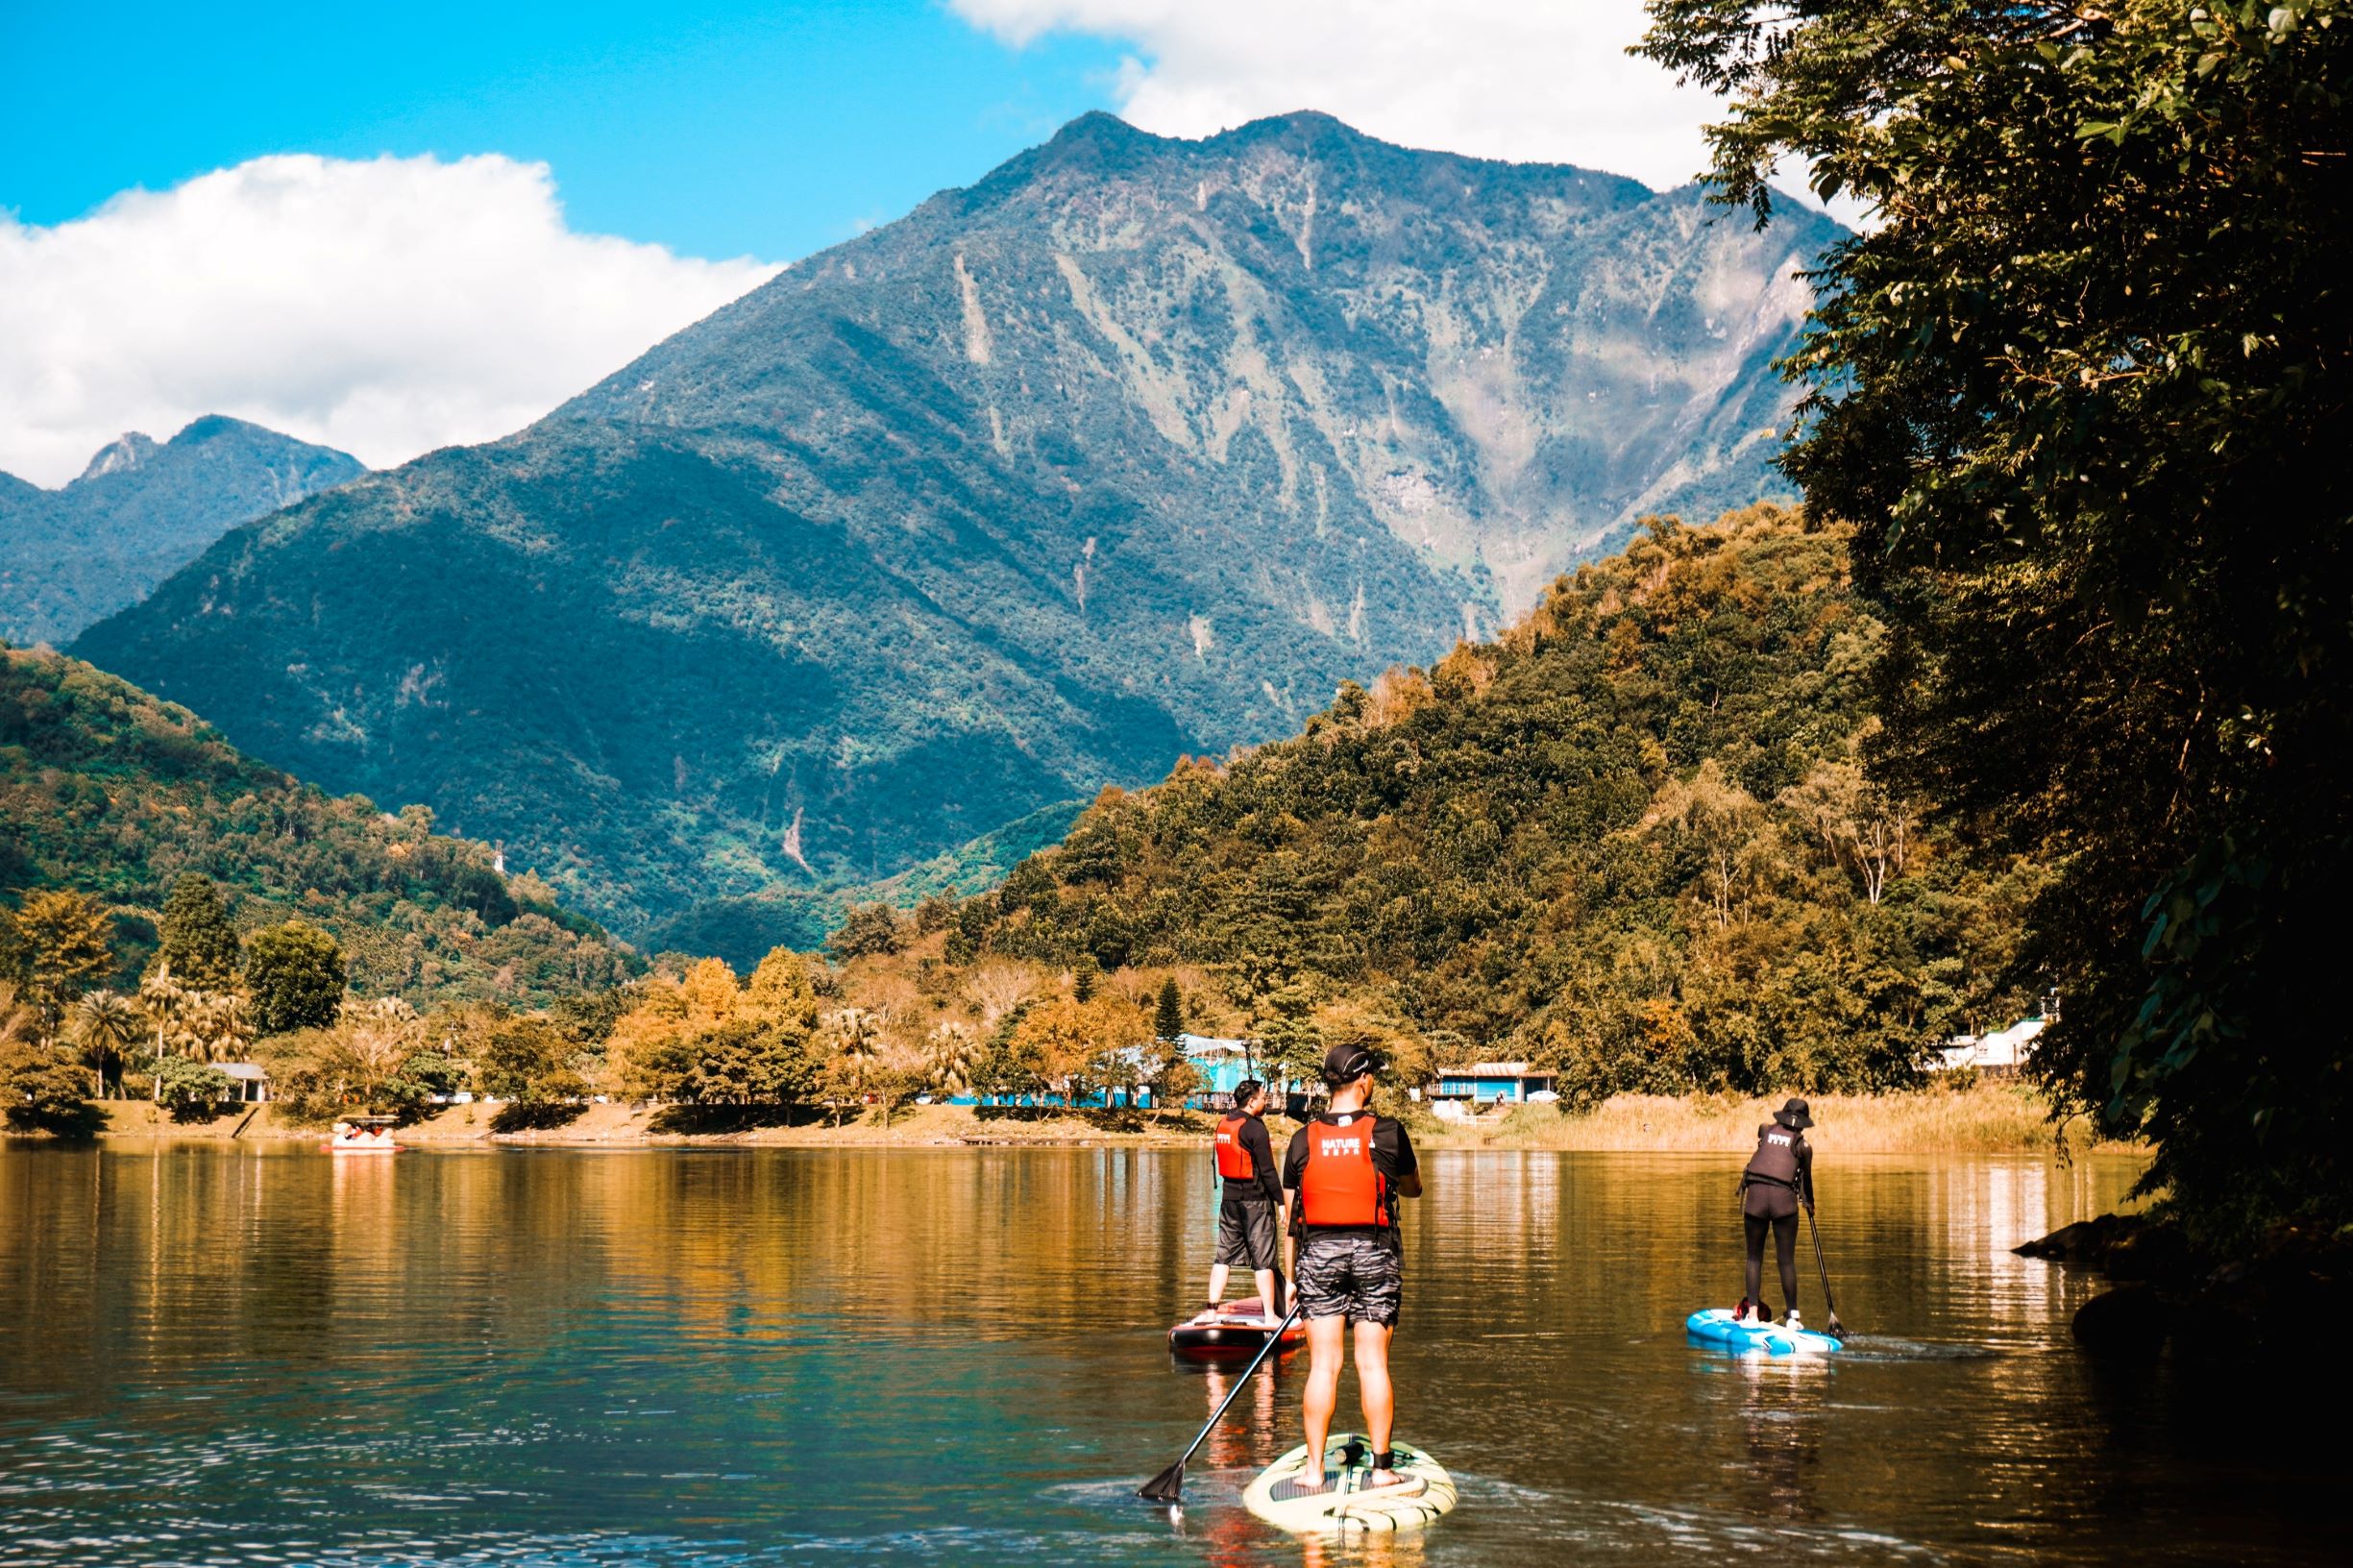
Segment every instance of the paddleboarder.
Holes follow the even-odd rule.
[[[1281,1320],[1285,1308],[1278,1292],[1276,1232],[1284,1194],[1263,1116],[1268,1101],[1262,1084],[1247,1078],[1236,1087],[1234,1111],[1219,1120],[1214,1135],[1214,1151],[1221,1194],[1216,1244],[1209,1286],[1208,1313],[1213,1317],[1221,1312],[1231,1267],[1238,1263],[1251,1269],[1258,1286],[1261,1319],[1270,1324]]]
[[[1351,1333],[1362,1411],[1373,1453],[1368,1486],[1396,1483],[1391,1448],[1395,1400],[1386,1360],[1402,1300],[1402,1255],[1396,1225],[1396,1199],[1419,1197],[1422,1188],[1416,1158],[1403,1126],[1368,1107],[1381,1058],[1362,1046],[1340,1044],[1328,1051],[1322,1067],[1331,1101],[1292,1137],[1284,1164],[1282,1185],[1292,1193],[1293,1284],[1308,1325],[1311,1365],[1302,1406],[1309,1462],[1302,1465],[1300,1487],[1311,1492],[1322,1486],[1324,1447],[1337,1401],[1337,1384]]]
[[[1771,1314],[1762,1300],[1762,1253],[1768,1231],[1774,1239],[1778,1273],[1787,1307],[1785,1322],[1792,1329],[1800,1328],[1796,1245],[1801,1202],[1810,1211],[1814,1201],[1811,1168],[1812,1152],[1802,1134],[1813,1125],[1806,1100],[1793,1096],[1757,1133],[1757,1146],[1740,1179],[1745,1248],[1745,1294],[1735,1314],[1735,1321],[1771,1321]]]

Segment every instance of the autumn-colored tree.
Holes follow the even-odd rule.
[[[45,1033],[54,1036],[74,999],[113,972],[114,962],[110,943],[111,920],[104,906],[82,894],[66,891],[45,891],[27,894],[13,917],[14,938],[24,973],[25,997],[39,1011]]]

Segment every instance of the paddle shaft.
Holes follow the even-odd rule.
[[[1171,1500],[1181,1490],[1183,1471],[1192,1456],[1211,1433],[1261,1365],[1279,1345],[1301,1309],[1294,1290],[1290,1309],[1239,1378],[1174,1464],[1140,1489],[1139,1495],[1164,1501]]]
[[[1813,1205],[1809,1202],[1804,1205],[1809,1232],[1817,1257],[1818,1268],[1828,1310],[1828,1326],[1835,1332],[1839,1329],[1838,1314],[1826,1269],[1826,1262],[1821,1241]]]

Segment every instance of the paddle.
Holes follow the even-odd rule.
[[[1828,1309],[1827,1329],[1833,1336],[1842,1336],[1848,1332],[1839,1317],[1829,1282],[1813,1204],[1809,1202],[1804,1205],[1809,1232],[1817,1257],[1818,1268]]]
[[[1204,1426],[1174,1463],[1156,1476],[1138,1491],[1140,1497],[1158,1502],[1175,1503],[1181,1500],[1185,1467],[1267,1357],[1278,1346],[1301,1310],[1294,1290],[1289,1311]]]

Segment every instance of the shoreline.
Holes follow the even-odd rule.
[[[750,1109],[593,1104],[532,1127],[511,1108],[478,1103],[448,1107],[397,1131],[400,1143],[420,1148],[506,1145],[588,1148],[743,1147],[870,1148],[1204,1147],[1213,1119],[1201,1112],[1017,1112],[1004,1107],[915,1106],[895,1114],[887,1129],[872,1110],[836,1128],[822,1115]],[[2109,1153],[2146,1153],[2141,1145],[2094,1140],[2079,1119],[2063,1129],[2048,1119],[2047,1101],[2030,1086],[1985,1082],[1967,1089],[1814,1097],[1813,1145],[1825,1154],[2060,1154]],[[1580,1115],[1538,1104],[1487,1114],[1467,1124],[1442,1123],[1418,1107],[1408,1124],[1417,1149],[1515,1152],[1630,1152],[1723,1154],[1744,1148],[1781,1098],[1620,1096]],[[177,1123],[145,1101],[102,1102],[98,1138],[273,1144],[324,1141],[327,1130],[282,1122],[272,1105],[239,1108],[205,1123]],[[1292,1123],[1270,1116],[1270,1129],[1286,1137]]]

